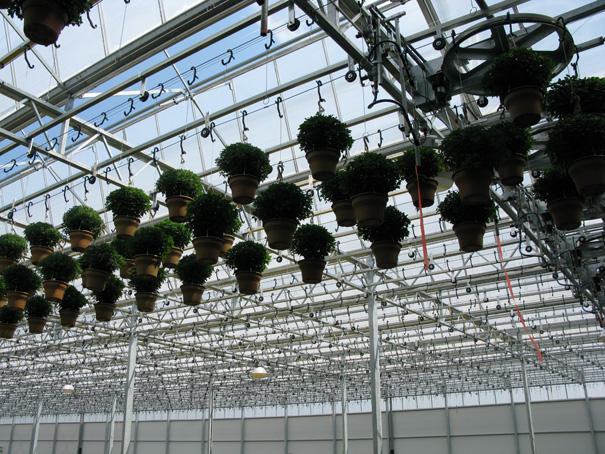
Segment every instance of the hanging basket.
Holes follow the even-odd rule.
[[[42,334],[44,330],[47,320],[45,319],[29,317],[28,320],[28,324],[29,332],[32,334]]]
[[[311,172],[313,178],[319,181],[325,181],[334,177],[337,165],[340,158],[340,152],[337,150],[329,148],[323,148],[310,151],[305,155],[309,165]]]
[[[30,248],[31,256],[31,260],[32,264],[36,265],[43,259],[50,255],[54,250],[51,248],[40,246],[31,246]]]
[[[259,178],[252,175],[244,174],[232,175],[228,180],[228,183],[232,193],[233,201],[238,204],[246,205],[251,203],[254,199],[260,182]]]
[[[278,250],[283,250],[287,249],[291,246],[294,233],[298,224],[295,220],[289,219],[281,219],[271,219],[263,223],[263,227],[266,233],[269,247]]]
[[[59,311],[60,316],[60,320],[61,326],[68,328],[72,328],[76,326],[76,322],[79,315],[79,311],[69,310],[67,309],[63,309]]]
[[[236,275],[236,279],[238,283],[239,291],[242,294],[249,295],[257,293],[260,285],[260,281],[262,277],[261,273],[254,272],[248,271],[239,271],[235,273]]]
[[[9,267],[17,264],[19,262],[16,260],[4,257],[0,257],[0,272]]]
[[[420,199],[422,203],[423,208],[432,206],[434,203],[435,194],[438,186],[437,180],[429,179],[420,179],[419,185],[415,180],[407,185],[406,187],[412,199],[414,205],[417,209],[419,206],[419,197],[418,186],[420,189]]]
[[[323,272],[325,268],[326,264],[326,260],[316,259],[303,259],[298,262],[298,264],[302,274],[302,279],[304,283],[311,284],[316,284],[321,282],[323,277]]]
[[[93,233],[89,231],[85,230],[72,230],[70,233],[70,238],[71,246],[72,250],[78,252],[82,252],[89,246],[93,239]]]
[[[135,264],[134,260],[130,259],[125,259],[125,264],[120,267],[120,277],[123,279],[128,279],[132,276],[131,275],[132,268],[135,268]]]
[[[154,293],[142,292],[135,294],[135,297],[138,311],[148,313],[154,311],[155,307],[155,303],[158,297],[158,295]]]
[[[68,286],[66,282],[54,280],[44,280],[43,285],[45,298],[50,301],[58,303],[62,301],[65,292]]]
[[[331,207],[336,217],[337,223],[339,226],[346,227],[350,227],[356,225],[355,213],[353,209],[351,200],[349,198],[348,200],[338,201],[333,203]]]
[[[183,298],[183,304],[190,306],[196,306],[200,304],[202,300],[202,296],[205,289],[205,287],[201,285],[189,284],[185,284],[180,287]]]
[[[481,205],[489,202],[490,198],[490,188],[493,178],[492,171],[485,169],[470,171],[463,169],[454,173],[453,178],[455,183],[459,190],[460,198],[464,204],[473,205]]]
[[[17,328],[17,325],[10,324],[0,323],[0,338],[8,339],[12,339]]]
[[[605,192],[605,156],[597,155],[580,158],[572,162],[568,169],[568,173],[573,180],[580,195],[587,196],[594,196]]]
[[[198,237],[193,240],[193,243],[196,255],[196,261],[201,264],[210,265],[214,264],[218,262],[219,255],[223,246],[223,239],[221,238],[205,236],[206,237]]]
[[[112,318],[114,314],[116,307],[115,305],[102,303],[98,303],[94,305],[95,313],[97,321],[102,322],[109,322]]]
[[[180,195],[176,196],[173,196],[166,198],[166,204],[168,209],[169,215],[169,219],[174,222],[180,223],[184,222],[187,211],[187,205],[193,200],[191,197]]]
[[[22,5],[22,9],[24,21],[24,33],[30,40],[38,44],[46,46],[56,43],[61,32],[68,22],[69,18],[67,11],[60,3],[52,0],[25,0]]]
[[[384,212],[388,201],[388,197],[386,194],[378,193],[361,193],[352,197],[352,205],[357,222],[364,227],[379,227],[384,221]]]
[[[236,236],[225,234],[223,236],[223,242],[219,256],[222,257],[230,250],[233,245]]]
[[[483,249],[483,239],[486,229],[486,224],[473,221],[469,221],[454,225],[453,228],[455,234],[458,240],[461,252],[474,252]]]
[[[118,216],[114,218],[114,224],[116,232],[116,236],[121,239],[128,239],[133,237],[141,221],[137,218],[129,216]]]
[[[515,125],[522,127],[529,127],[538,123],[541,118],[541,107],[543,96],[541,90],[533,86],[523,86],[510,91],[506,96],[502,102],[509,113],[512,121]]]
[[[92,291],[102,292],[110,278],[111,273],[105,271],[94,269],[85,269],[82,274],[82,285],[83,287]]]
[[[553,219],[556,229],[565,231],[577,229],[581,224],[582,218],[583,202],[581,198],[571,197],[573,198],[561,198],[548,203],[547,208]]]
[[[175,268],[178,264],[182,255],[183,255],[183,250],[179,248],[173,247],[162,263],[162,265],[166,268]]]
[[[141,254],[134,256],[135,270],[137,276],[141,279],[148,280],[156,278],[161,264],[162,263],[159,257],[156,255]]]
[[[517,154],[510,158],[500,162],[497,168],[501,183],[508,186],[514,186],[523,182],[523,177],[527,160],[525,156]]]
[[[397,266],[399,254],[402,247],[399,243],[388,241],[380,241],[371,244],[371,249],[375,259],[377,267],[381,269],[390,269]]]
[[[21,310],[21,311],[25,309],[26,302],[30,294],[26,292],[16,291],[7,291],[6,294],[7,302],[9,309],[16,310]]]

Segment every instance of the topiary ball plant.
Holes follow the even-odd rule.
[[[306,259],[315,259],[322,260],[334,250],[335,244],[335,240],[332,234],[323,226],[312,224],[304,224],[297,228],[293,238],[291,249],[292,253],[303,257]]]
[[[181,280],[182,284],[180,288],[183,296],[183,303],[190,306],[200,305],[204,289],[203,285],[212,275],[213,269],[210,265],[206,265],[198,262],[195,255],[188,255],[181,259],[175,268],[176,275]]]
[[[545,98],[545,110],[552,116],[556,118],[564,118],[579,113],[589,114],[594,113],[605,113],[605,77],[599,77],[579,78],[576,76],[568,76],[551,84]]]
[[[415,206],[419,208],[419,196],[423,207],[428,207],[434,205],[434,196],[439,183],[435,179],[444,169],[443,159],[433,147],[419,147],[420,165],[416,171],[416,152],[415,148],[411,148],[405,151],[404,154],[395,160],[403,178],[407,183],[407,189],[411,196]]]
[[[74,286],[71,285],[66,288],[62,301],[58,303],[59,307],[60,320],[63,327],[74,327],[81,309],[87,304],[87,300],[81,292],[77,290]]]
[[[164,220],[153,226],[156,228],[164,232],[168,237],[172,238],[173,242],[173,247],[180,249],[184,249],[191,241],[191,233],[184,225],[168,220]]]
[[[345,170],[337,170],[333,178],[321,182],[318,186],[318,190],[321,197],[332,203],[331,207],[336,217],[337,222],[339,226],[350,227],[356,224],[355,215],[352,207],[351,196],[345,191],[343,181],[345,177]]]
[[[235,271],[233,272],[249,271],[259,273],[265,272],[270,261],[270,256],[266,248],[259,243],[252,241],[242,241],[233,246],[225,255],[225,265]]]
[[[133,258],[135,263],[137,275],[141,278],[146,278],[151,279],[155,277],[162,262],[172,250],[174,243],[173,239],[163,230],[155,226],[151,227],[145,227],[138,229],[133,237],[128,244],[129,251]]]
[[[523,180],[523,176],[528,154],[534,143],[534,140],[527,128],[520,127],[509,121],[503,121],[488,128],[488,132],[491,137],[490,149],[498,150],[498,161],[496,167],[502,184],[509,185],[513,185],[520,184]]]
[[[48,248],[52,249],[58,245],[63,238],[60,232],[51,225],[44,222],[37,222],[30,224],[24,228],[24,235],[26,239],[32,247],[35,246]]]
[[[39,275],[35,273],[32,269],[20,264],[16,264],[7,268],[1,272],[8,292],[14,291],[26,293],[31,293],[36,291],[41,287],[42,281]]]
[[[193,234],[193,238],[205,236],[209,236],[221,238],[224,232],[239,229],[239,218],[237,208],[222,196],[214,193],[204,193],[195,198],[188,207],[187,215],[185,220],[185,224]]]
[[[581,225],[582,217],[582,212],[584,205],[583,200],[577,190],[574,182],[564,169],[553,167],[544,172],[541,176],[537,178],[533,185],[533,190],[536,198],[546,202],[548,211],[552,217],[557,229],[562,230],[572,230],[577,228]]]
[[[37,295],[28,299],[26,303],[25,310],[25,314],[27,318],[44,319],[48,318],[53,312],[53,306],[51,302],[46,299],[43,296]]]
[[[121,279],[114,275],[112,275],[108,281],[103,291],[92,291],[92,297],[97,304],[104,304],[108,305],[115,306],[119,299],[122,297],[125,286],[124,282]]]
[[[0,338],[10,339],[14,336],[17,326],[24,316],[23,311],[16,310],[12,310],[7,306],[3,306],[5,307],[0,307]]]
[[[114,214],[114,223],[116,230],[116,236],[125,239],[133,236],[140,222],[140,218],[151,209],[151,203],[149,197],[143,190],[133,187],[122,187],[111,192],[106,198],[106,208]]]
[[[129,285],[136,293],[157,293],[160,289],[165,281],[167,277],[167,273],[164,269],[160,269],[156,277],[152,279],[142,279],[134,273],[131,274]]]
[[[27,249],[27,244],[25,239],[16,234],[8,233],[6,234],[0,235],[0,270],[7,268],[7,267],[15,264],[20,260]]]
[[[93,239],[98,237],[101,232],[105,227],[99,214],[93,208],[82,205],[72,207],[64,213],[63,220],[65,233],[70,237],[72,249],[77,252],[82,252],[87,248]]]
[[[113,247],[110,243],[90,245],[78,260],[83,270],[90,269],[100,270],[105,272],[112,273],[123,265],[124,262],[122,257]]]
[[[44,279],[50,281],[61,281],[66,283],[74,280],[79,276],[82,271],[81,267],[78,261],[66,254],[61,252],[54,252],[39,262],[38,269],[43,278]]]
[[[170,169],[162,173],[156,183],[156,189],[161,192],[166,196],[166,202],[169,212],[169,217],[172,222],[183,222],[187,212],[187,207],[191,200],[202,192],[203,185],[200,179],[194,172],[184,169]]]

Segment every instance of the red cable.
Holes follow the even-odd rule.
[[[418,167],[419,166],[415,165],[415,171],[417,179],[417,187],[418,201],[420,216],[420,223],[422,240],[424,261],[424,269],[427,270],[429,269],[428,256],[426,240],[423,218],[422,206],[420,190],[419,181]]]

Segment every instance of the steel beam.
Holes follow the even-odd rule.
[[[389,454],[395,454],[394,437],[393,411],[393,404],[392,397],[390,393],[386,400],[387,404],[387,416],[388,428],[389,450]]]
[[[348,445],[348,411],[347,388],[347,384],[345,375],[343,373],[341,381],[341,388],[342,396],[341,394],[342,418],[342,454],[349,454]]]
[[[214,396],[214,384],[212,378],[209,383],[208,414],[208,435],[207,454],[212,454],[213,442],[213,422],[214,414],[213,416]]]
[[[241,422],[240,443],[240,454],[245,454],[245,416],[244,407],[242,407],[241,410],[241,419],[240,417]]]
[[[125,394],[122,440],[121,454],[128,454],[128,450],[131,442],[132,422],[135,385],[138,339],[136,326],[137,322],[137,314],[136,303],[132,304],[132,313],[130,317],[130,334],[128,348],[128,358],[125,385]]]
[[[109,431],[106,441],[106,447],[105,454],[112,454],[115,437],[115,420],[117,405],[117,398],[115,395],[112,404],[112,408],[109,420]]]
[[[452,454],[452,439],[450,419],[448,400],[446,386],[444,385],[443,389],[445,409],[445,416],[446,430],[448,454]]]
[[[591,434],[591,438],[593,447],[594,454],[598,454],[598,447],[593,418],[592,414],[590,401],[588,395],[585,379],[582,383],[584,393],[584,397],[586,405],[586,409],[589,422],[589,426]]]
[[[512,418],[513,428],[515,439],[516,454],[521,454],[520,447],[518,429],[516,414],[515,404],[514,399],[513,390],[511,386],[509,386],[509,391],[510,395],[511,405]]]
[[[38,404],[38,408],[37,410],[36,417],[33,424],[32,431],[30,446],[30,451],[29,449],[30,454],[36,454],[39,434],[39,430],[41,414],[42,412],[43,402],[41,399]],[[12,432],[11,434],[11,441],[12,439]]]
[[[82,454],[83,448],[84,425],[84,413],[81,413],[80,418],[79,426],[78,439],[77,454]]]
[[[169,409],[167,412],[166,425],[165,450],[165,454],[170,454],[170,433],[171,417],[171,413]]]
[[[367,298],[368,305],[370,361],[370,379],[371,393],[372,415],[372,428],[373,438],[372,442],[373,450],[373,454],[382,454],[382,443],[383,439],[381,401],[380,353],[379,332],[379,327],[374,284],[375,271],[369,271],[366,275],[366,281],[368,297]]]
[[[521,362],[523,382],[524,387],[526,408],[528,423],[528,429],[530,445],[530,450],[531,454],[536,454],[536,447],[534,430],[531,406],[531,399],[526,368],[525,360],[524,356],[521,356]]]
[[[284,402],[284,454],[289,454],[289,428],[288,413],[288,409],[287,402]]]

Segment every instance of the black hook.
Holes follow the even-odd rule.
[[[12,223],[14,222],[12,222],[14,218],[14,214],[17,210],[16,208],[12,208],[7,215],[7,218],[12,221],[10,222]]]
[[[31,64],[28,59],[27,55],[27,51],[31,49],[29,45],[29,44],[23,48],[24,52],[24,57],[26,61],[28,66],[30,69],[34,69],[35,67],[35,65]]]
[[[57,49],[58,49],[62,46],[56,43],[54,43],[54,47]]]
[[[278,114],[280,119],[284,117],[280,110],[280,103],[283,102],[282,98],[279,96],[278,96],[275,102],[277,106],[277,108]]]
[[[52,143],[51,147],[45,147],[46,151],[50,151],[55,148],[58,144],[58,140],[56,137],[52,139]]]
[[[156,94],[152,94],[151,97],[154,99],[156,99],[164,93],[166,92],[165,88],[163,83],[161,83],[157,86],[160,87],[160,92]]]
[[[183,143],[186,138],[187,138],[186,135],[181,135],[180,138],[181,159],[181,163],[185,163],[184,156],[186,153]]]
[[[383,137],[381,129],[377,129],[379,130],[377,131],[379,135],[379,141],[377,145],[380,148],[382,146],[383,142]]]
[[[156,158],[156,153],[158,153],[160,151],[158,147],[154,147],[153,152],[152,150],[152,155],[153,165],[157,167],[158,166],[158,162]],[[130,171],[130,166],[129,169]]]
[[[187,82],[190,87],[195,81],[199,79],[198,75],[197,74],[197,67],[193,66],[192,65],[191,69],[193,72],[193,78],[190,82],[189,79]]]
[[[28,160],[29,165],[33,165],[33,164],[38,157],[36,150],[32,150],[32,152],[31,156],[27,156],[32,158],[29,162]]]
[[[318,104],[320,105],[321,102],[326,102],[326,100],[322,97],[321,92],[321,88],[322,84],[321,80],[317,80],[316,83],[317,83],[317,87],[319,99]]]
[[[98,125],[96,122],[94,123],[95,127],[99,127],[105,123],[108,119],[107,114],[104,112],[102,112],[102,120]]]
[[[90,11],[87,11],[86,16],[87,14],[87,18],[92,29],[97,29],[98,27],[97,25],[93,24],[92,20],[90,16]]]
[[[45,210],[47,213],[50,209],[48,202],[49,201],[51,197],[50,194],[46,194],[45,197]]]
[[[16,159],[12,159],[11,161],[13,164],[10,169],[4,169],[4,173],[8,173],[13,170],[16,165],[17,167],[17,163]]]
[[[134,174],[133,173],[131,169],[131,165],[134,161],[134,158],[130,157],[127,162],[128,164],[129,178],[132,178]]]
[[[33,217],[34,216],[30,213],[30,209],[33,205],[33,201],[30,201],[27,205],[27,213],[29,218]]]
[[[67,187],[66,185],[63,190],[64,199],[67,204],[69,201],[66,194],[69,189],[68,185]]]
[[[106,182],[108,182],[108,178],[107,175],[110,170],[111,172],[111,167],[108,166],[104,171],[105,177]]]
[[[124,116],[128,116],[135,110],[134,103],[134,97],[133,99],[132,97],[127,100],[130,102],[130,109],[128,112],[124,111]]]
[[[269,50],[275,42],[274,38],[273,37],[273,33],[271,29],[269,29],[268,32],[270,36],[270,40],[269,44],[266,44],[265,42],[265,46],[266,50]]]
[[[74,138],[74,137],[71,138],[72,142],[76,142],[80,137],[82,134],[81,130],[81,126],[78,125],[73,127],[74,131],[75,131],[79,134]]]
[[[306,21],[306,25],[310,27],[311,26],[314,24],[314,20],[312,19],[307,19]]]
[[[221,61],[224,66],[225,66],[231,62],[234,58],[233,50],[230,49],[226,52],[229,54],[229,58],[226,62],[223,58]]]
[[[245,122],[245,118],[248,114],[246,110],[243,110],[241,113],[242,115],[243,131],[249,131],[249,127],[248,129]]]

